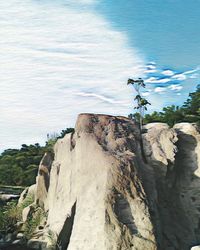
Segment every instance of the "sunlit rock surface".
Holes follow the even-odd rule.
[[[48,223],[51,229],[59,234],[59,239],[66,249],[85,249],[89,250],[116,249],[136,249],[136,246],[142,249],[156,249],[156,244],[151,219],[148,208],[148,203],[146,195],[144,191],[140,174],[143,167],[143,163],[140,152],[140,137],[138,129],[132,121],[122,117],[115,117],[100,115],[83,114],[79,116],[76,126],[74,134],[66,135],[64,139],[59,139],[55,146],[55,158],[52,167],[50,178],[50,185],[48,199],[49,212],[48,219]]]
[[[135,250],[153,249],[164,250],[187,250],[194,246],[199,245],[200,225],[200,197],[199,193],[200,187],[199,177],[200,139],[199,131],[195,125],[185,123],[177,124],[174,128],[170,128],[164,123],[154,123],[146,125],[143,130],[142,139],[137,125],[126,117],[116,117],[105,115],[81,114],[78,118],[74,133],[66,135],[63,139],[59,139],[54,148],[54,161],[46,156],[49,160],[41,162],[36,187],[36,202],[44,208],[48,215],[45,232],[50,231],[59,237],[57,243],[62,249],[77,250],[126,250],[130,249]]]

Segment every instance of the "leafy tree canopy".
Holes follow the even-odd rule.
[[[49,136],[45,146],[40,146],[38,143],[29,145],[23,144],[20,149],[6,149],[0,156],[0,185],[11,185],[28,186],[34,184],[37,173],[39,164],[45,152],[52,151],[53,146],[58,138],[62,138],[65,134],[73,132],[75,130],[72,128],[68,128],[61,131],[60,135],[57,135],[53,137]]]
[[[166,107],[163,108],[162,112],[157,112],[155,111],[151,114],[146,114],[144,120],[145,123],[156,122],[162,122],[167,123],[171,126],[172,126],[176,123],[181,122],[195,122],[199,124],[200,124],[200,85],[198,85],[196,91],[192,93],[190,93],[188,98],[181,107],[173,105]]]

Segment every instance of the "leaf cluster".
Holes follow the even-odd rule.
[[[66,128],[68,129],[62,130],[60,134],[53,137],[49,137],[47,141],[45,146],[40,146],[38,143],[29,145],[23,144],[20,149],[8,149],[3,152],[0,156],[0,185],[28,186],[29,186],[35,183],[35,179],[38,171],[38,167],[41,160],[45,152],[53,152],[53,147],[58,138],[62,138],[65,134],[73,132],[75,130],[72,128]]]
[[[14,232],[15,231],[15,227],[18,220],[20,216],[20,213],[16,206],[16,202],[9,202],[4,206],[0,206],[0,233],[2,234],[6,234],[10,232]]]
[[[199,124],[200,124],[200,85],[198,85],[196,91],[189,94],[188,98],[181,107],[173,105],[166,107],[163,108],[162,112],[157,112],[155,111],[151,114],[146,114],[144,118],[144,122],[146,123],[155,122],[162,122],[167,123],[172,127],[175,123],[182,122],[193,122]]]
[[[32,237],[34,233],[37,228],[41,223],[44,218],[46,217],[46,213],[44,211],[41,207],[35,207],[33,212],[28,218],[23,227],[24,233],[25,238],[28,240]]]
[[[17,201],[13,201],[9,202],[5,205],[0,206],[0,233],[4,235],[5,235],[8,233],[12,233],[16,231],[17,226],[17,222],[20,222],[22,219],[22,212],[24,208],[29,206],[29,205],[33,204],[34,200],[34,199],[33,195],[29,194],[28,194],[21,204],[17,204]]]

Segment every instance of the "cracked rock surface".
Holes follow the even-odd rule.
[[[200,187],[200,137],[198,129],[195,125],[184,123],[178,124],[172,129],[162,123],[147,124],[141,137],[138,127],[134,122],[124,117],[117,117],[105,115],[81,114],[78,118],[74,133],[66,135],[63,139],[59,139],[54,148],[54,161],[46,156],[40,166],[36,187],[38,204],[42,204],[48,214],[46,227],[57,235],[59,246],[64,250],[156,250],[187,250],[200,243],[200,197],[199,193]]]

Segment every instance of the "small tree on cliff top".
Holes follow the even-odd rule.
[[[127,82],[127,85],[131,84],[132,86],[133,84],[135,91],[136,89],[137,94],[135,98],[133,99],[135,100],[137,104],[134,108],[135,109],[137,109],[139,111],[138,116],[139,116],[139,120],[140,130],[142,130],[143,120],[145,112],[147,109],[147,105],[151,105],[146,99],[141,96],[141,91],[140,93],[141,88],[145,88],[146,86],[143,79],[141,78],[136,79],[138,80],[131,79],[129,78]]]

